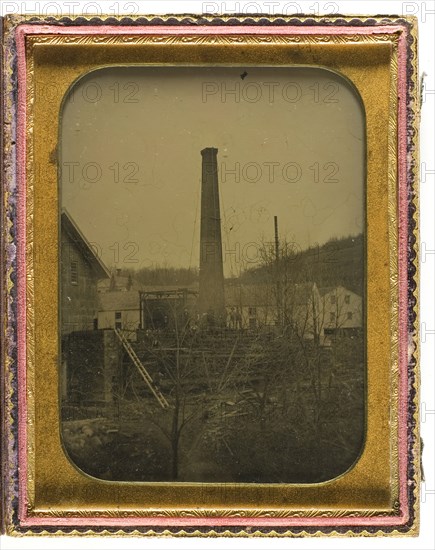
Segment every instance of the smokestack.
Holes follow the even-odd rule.
[[[199,313],[208,313],[213,315],[216,320],[225,321],[224,286],[221,227],[218,180],[217,155],[218,150],[214,148],[206,148],[201,151],[202,159],[201,215],[199,288],[198,307]]]

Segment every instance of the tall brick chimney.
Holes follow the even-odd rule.
[[[218,149],[214,148],[206,148],[201,151],[202,159],[201,215],[199,288],[198,307],[199,313],[211,314],[217,322],[225,322],[224,284],[220,211],[219,198],[217,156]]]

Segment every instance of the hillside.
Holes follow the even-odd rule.
[[[318,287],[329,287],[341,285],[361,295],[363,290],[364,272],[364,241],[362,235],[360,235],[338,239],[333,239],[321,246],[314,246],[302,251],[294,252],[283,256],[278,265],[273,257],[269,265],[249,269],[238,278],[240,283],[257,283],[269,281],[275,277],[278,270],[294,283],[300,283],[308,281],[314,281]]]
[[[272,282],[276,279],[277,269],[289,282],[300,283],[311,281],[315,282],[319,288],[324,287],[332,287],[341,285],[361,295],[363,291],[364,269],[364,242],[362,234],[340,239],[333,239],[322,245],[313,246],[305,250],[293,251],[291,244],[287,247],[292,251],[286,254],[281,253],[282,258],[277,265],[273,251],[265,255],[270,257],[259,267],[253,267],[245,271],[239,278],[227,279],[227,281],[248,284]],[[162,266],[158,266],[151,268],[143,268],[137,271],[131,270],[123,270],[122,275],[130,276],[135,283],[141,287],[161,285],[184,286],[188,287],[198,284],[199,269],[178,268]]]

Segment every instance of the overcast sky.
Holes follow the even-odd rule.
[[[97,246],[106,265],[137,268],[155,265],[197,267],[199,262],[199,200],[201,173],[201,148],[216,147],[218,152],[223,243],[226,275],[238,274],[240,268],[256,258],[256,243],[273,240],[273,216],[278,216],[280,237],[295,242],[302,248],[337,237],[361,233],[363,220],[365,138],[363,110],[354,91],[341,77],[325,70],[294,68],[254,68],[248,67],[107,68],[87,75],[78,82],[65,103],[61,125],[61,200],[88,239]]]

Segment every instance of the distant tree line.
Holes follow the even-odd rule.
[[[188,286],[198,281],[199,270],[195,268],[189,268],[162,266],[156,265],[158,266],[142,268],[136,271],[132,271],[128,273],[141,286],[165,285],[184,286]],[[127,270],[122,273],[127,275]]]
[[[363,291],[364,273],[364,241],[363,234],[348,236],[340,239],[334,238],[322,245],[314,245],[305,250],[300,250],[291,243],[286,243],[280,250],[279,268],[292,273],[292,279],[293,283],[315,282],[318,287],[336,287],[341,285],[361,295]],[[263,262],[262,266],[250,269],[244,272],[238,280],[243,283],[254,283],[269,282],[274,279],[277,265],[276,261],[271,262],[269,258],[275,254],[272,250],[268,256],[268,262]]]
[[[333,238],[322,245],[314,245],[302,251],[293,243],[286,242],[280,249],[280,269],[284,268],[292,272],[293,283],[315,282],[318,287],[336,287],[341,285],[361,295],[363,291],[364,271],[364,241],[363,234],[341,238]],[[122,275],[128,275],[141,286],[165,285],[188,286],[198,282],[199,276],[199,268],[190,268],[155,265],[137,270],[123,270]],[[238,278],[238,282],[247,284],[264,283],[274,281],[276,263],[268,261],[259,266],[248,268]]]

